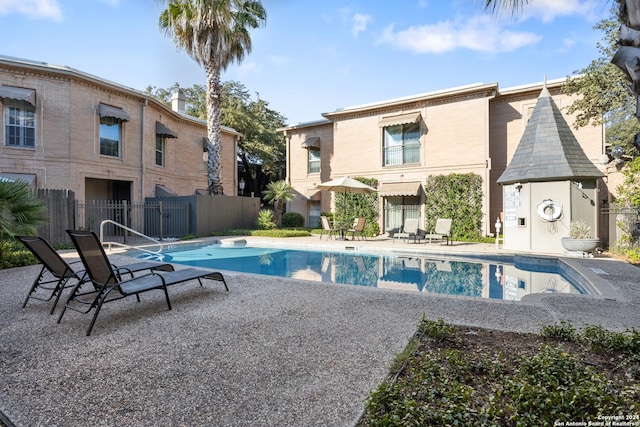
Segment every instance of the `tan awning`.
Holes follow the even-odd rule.
[[[320,138],[318,137],[310,137],[312,138],[308,138],[301,144],[302,148],[320,149]]]
[[[36,106],[36,91],[33,89],[24,88],[9,86],[2,85],[0,88],[0,98],[26,102],[30,104],[34,107]]]
[[[102,117],[110,117],[124,121],[129,121],[130,117],[128,113],[122,109],[104,104],[100,104],[98,114]]]
[[[157,121],[156,122],[156,134],[159,135],[163,136],[167,138],[176,138],[178,137],[177,133],[167,127],[163,124]]]
[[[407,114],[383,117],[379,122],[379,127],[384,127],[388,126],[419,122],[421,119],[421,113],[411,113]]]
[[[308,200],[313,201],[317,201],[321,200],[321,191],[316,189],[311,189],[309,190],[305,190],[304,195]]]
[[[0,177],[5,178],[5,180],[14,181],[22,181],[28,184],[31,188],[36,189],[37,176],[34,174],[12,173],[6,173],[2,172],[4,173],[0,173]]]
[[[419,195],[422,190],[422,186],[420,182],[397,182],[393,183],[382,183],[380,188],[378,191],[379,196],[414,196]]]

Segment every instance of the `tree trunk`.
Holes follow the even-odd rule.
[[[209,193],[215,195],[220,195],[224,194],[221,176],[222,169],[221,154],[221,145],[222,141],[221,134],[221,89],[220,78],[221,68],[213,59],[210,63],[205,64],[206,78],[207,116],[207,131],[209,142],[207,145],[208,157],[207,167],[208,185]]]

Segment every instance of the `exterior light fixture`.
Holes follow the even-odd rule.
[[[240,178],[240,180],[238,184],[239,190],[240,190],[240,194],[243,195],[245,187],[245,182],[243,178]]]

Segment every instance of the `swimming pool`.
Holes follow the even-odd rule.
[[[453,295],[518,301],[528,294],[543,293],[560,293],[581,294],[588,293],[558,265],[557,259],[522,256],[497,256],[489,260],[470,258],[446,258],[397,253],[392,254],[366,253],[351,250],[337,251],[319,251],[251,246],[226,246],[208,243],[204,244],[179,244],[165,246],[161,255],[151,255],[138,251],[129,251],[128,255],[140,258],[160,259],[165,262],[247,273],[293,278],[321,282]]]

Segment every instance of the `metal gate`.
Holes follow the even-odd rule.
[[[604,215],[608,215],[609,233],[609,246],[615,248],[640,248],[640,207],[620,207],[613,205],[609,208],[602,211]]]
[[[103,220],[110,220],[118,223],[160,240],[168,238],[180,238],[189,233],[190,228],[189,219],[189,202],[167,201],[157,201],[141,203],[131,203],[127,201],[98,201],[78,202],[76,212],[76,228],[98,231]],[[105,239],[125,243],[130,243],[138,238],[120,228],[108,224],[103,228]]]

